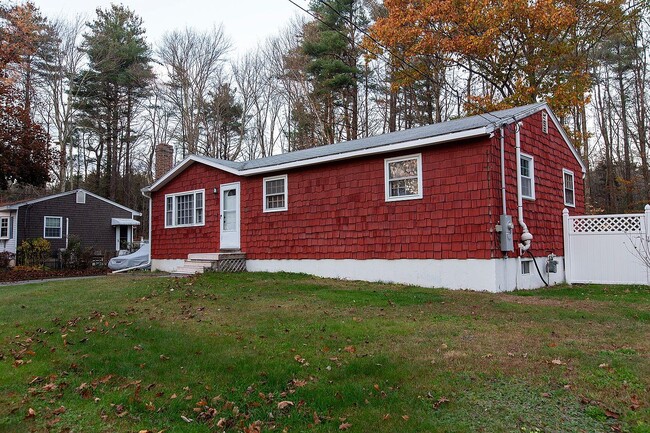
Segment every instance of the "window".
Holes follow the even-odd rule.
[[[48,239],[49,238],[58,239],[62,238],[62,217],[58,217],[44,216],[44,238]]]
[[[523,275],[530,274],[531,270],[531,260],[525,260],[521,262],[521,274]]]
[[[10,230],[9,217],[0,217],[0,239],[9,239],[10,235]]]
[[[387,159],[385,161],[385,197],[386,201],[392,201],[416,199],[422,198],[422,171],[421,154],[403,157]]]
[[[272,177],[263,179],[264,212],[286,211],[288,208],[288,198],[287,175]]]
[[[548,114],[546,111],[542,111],[542,131],[544,134],[548,134]]]
[[[186,192],[175,194],[165,195],[165,228],[173,227],[196,226],[204,225],[204,210],[205,206],[204,197],[204,190],[198,190],[196,191]]]
[[[520,158],[521,174],[521,193],[523,198],[531,199],[535,199],[534,169],[534,161],[532,156],[521,154]]]
[[[564,200],[564,204],[568,206],[575,207],[575,201],[574,178],[574,173],[569,170],[563,169],[563,180]]]
[[[86,195],[85,191],[81,191],[81,190],[76,192],[76,203],[79,204],[85,204],[86,202]]]

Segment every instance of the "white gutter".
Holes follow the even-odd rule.
[[[523,212],[522,186],[521,183],[521,149],[520,130],[523,122],[518,122],[515,127],[515,140],[516,156],[517,178],[517,190],[518,212],[518,222],[522,229],[521,241],[519,244],[520,256],[530,248],[533,237],[524,221]]]
[[[505,146],[504,129],[502,125],[500,128],[500,153],[501,175],[501,179],[502,201],[502,214],[505,215],[507,214],[506,201],[506,187],[505,164]]]

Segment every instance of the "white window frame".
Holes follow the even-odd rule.
[[[423,198],[422,165],[422,153],[385,159],[384,169],[385,179],[385,202],[421,199]],[[405,196],[391,196],[391,192],[389,175],[390,173],[389,167],[391,163],[413,160],[413,159],[417,159],[417,170],[418,192],[419,193]]]
[[[76,203],[79,204],[85,204],[86,202],[86,195],[85,191],[77,191],[76,194]]]
[[[544,134],[548,134],[548,114],[546,111],[542,111],[541,116],[542,127],[542,131]]]
[[[11,237],[11,230],[12,230],[9,216],[1,216],[0,219],[0,239],[10,239]],[[3,228],[3,224],[6,224],[5,228],[6,230],[6,235],[3,235],[2,232]]]
[[[164,219],[166,228],[193,227],[204,226],[206,218],[205,201],[206,197],[205,193],[205,189],[199,189],[197,190],[187,191],[165,195]],[[188,224],[177,224],[178,215],[177,214],[177,198],[181,196],[186,196],[189,195],[194,195],[193,201],[194,205],[192,215],[193,222]],[[167,215],[170,210],[168,207],[169,198],[171,198],[172,208],[171,210],[172,214],[172,219],[171,224],[168,224]],[[200,223],[196,223],[196,213],[197,209],[202,209],[202,218]],[[196,194],[201,194],[201,207],[197,206]]]
[[[521,190],[522,199],[535,200],[535,167],[534,160],[533,156],[527,154],[521,153],[520,155],[520,159],[524,159],[529,160],[530,176],[525,176],[520,172],[520,182],[522,187]],[[522,179],[525,178],[530,179],[531,183],[531,196],[524,195],[523,190],[523,184]],[[521,160],[519,163],[521,168]]]
[[[521,260],[521,266],[520,271],[521,275],[530,275],[532,270],[532,260],[528,259],[529,260]]]
[[[44,216],[43,237],[45,239],[62,239],[63,237],[63,217],[57,216]],[[48,219],[58,219],[59,221],[59,236],[47,236],[46,233],[46,227],[47,229],[46,223]]]
[[[575,207],[576,198],[575,191],[575,176],[573,171],[566,169],[562,169],[562,183],[563,187],[564,205],[571,207]],[[568,203],[566,193],[567,189],[571,190],[573,194],[573,203]],[[571,175],[571,187],[567,188],[565,181],[565,175]]]
[[[263,213],[274,212],[280,212],[288,210],[288,175],[283,175],[275,176],[263,178]],[[277,180],[284,180],[284,206],[276,208],[268,208],[267,197],[267,182]],[[281,195],[279,194],[271,194],[274,195]]]

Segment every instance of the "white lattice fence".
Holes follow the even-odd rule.
[[[569,216],[568,209],[563,212],[566,279],[570,283],[637,284],[650,284],[648,268],[643,259],[649,250],[648,243],[650,216],[650,204],[643,214],[583,216]]]

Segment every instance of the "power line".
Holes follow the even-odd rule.
[[[472,106],[483,113],[478,112],[477,115],[494,125],[506,118],[501,118],[487,111],[482,107],[466,99],[445,80],[441,82],[437,80],[433,80],[429,75],[407,61],[388,47],[380,42],[364,29],[360,27],[353,21],[347,17],[342,15],[339,11],[324,0],[317,1],[327,7],[352,26],[371,40],[375,44],[392,55],[396,59],[405,66],[413,70],[419,74],[421,78],[429,81],[441,88],[447,88],[448,91],[456,96],[460,100]],[[331,26],[309,11],[296,4],[293,0],[288,0],[293,4],[311,16],[346,38],[351,42],[356,43],[351,38]],[[407,76],[415,81],[419,79],[405,71],[403,71]],[[373,53],[367,49],[362,47],[366,51],[372,55],[383,56],[377,53]],[[484,115],[488,115],[496,118],[496,121],[488,118]],[[384,58],[384,60],[387,64],[389,61]]]

